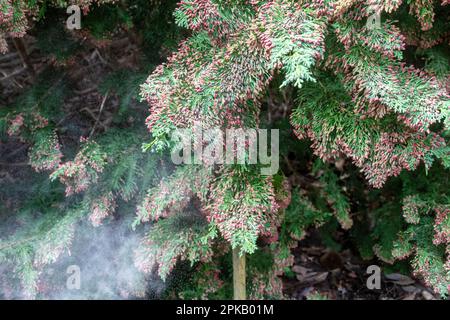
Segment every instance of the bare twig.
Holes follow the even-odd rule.
[[[0,166],[28,166],[29,164],[29,162],[22,162],[14,163],[0,162]]]
[[[0,56],[0,62],[7,61],[8,61],[15,58],[18,54],[17,52],[11,52],[7,54],[5,54]]]
[[[8,159],[8,158],[12,157],[18,153],[22,151],[29,146],[26,144],[22,145],[21,147],[17,148],[10,153],[5,156],[4,159]]]
[[[20,38],[13,38],[13,41],[16,48],[22,60],[24,66],[29,69],[29,70],[33,76],[33,78],[36,74],[34,69],[30,61],[25,45],[22,39]]]
[[[90,138],[93,134],[99,122],[104,106],[107,99],[109,95],[109,91],[107,91],[102,101],[99,112],[98,116],[94,125],[89,135]]]
[[[28,69],[25,67],[20,69],[19,69],[6,76],[2,78],[0,78],[1,83],[2,82],[11,78],[22,73]]]

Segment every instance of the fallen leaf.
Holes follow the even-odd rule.
[[[415,300],[416,294],[416,292],[414,292],[404,297],[402,300]]]
[[[386,274],[385,277],[391,282],[399,285],[404,286],[410,285],[415,283],[415,281],[409,277],[398,273],[393,273],[391,274]]]
[[[422,293],[423,298],[426,300],[435,300],[434,296],[429,292],[425,290],[423,290]]]
[[[409,285],[407,286],[402,286],[402,290],[408,293],[418,293],[416,292],[420,291],[417,287]]]
[[[297,274],[297,280],[301,283],[314,284],[319,283],[325,281],[329,273],[327,272],[322,272],[320,273],[316,272],[312,272],[305,275],[299,274]]]
[[[303,267],[299,265],[295,265],[292,267],[292,271],[299,274],[306,275],[310,270],[310,269]]]

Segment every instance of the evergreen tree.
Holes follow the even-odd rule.
[[[168,22],[170,13],[161,3],[98,1],[76,1],[88,16],[115,16],[117,24],[155,46],[147,56],[149,66],[134,73],[116,70],[102,83],[103,98],[113,93],[122,102],[116,127],[97,134],[98,118],[88,135],[78,140],[73,148],[63,148],[60,140],[61,106],[70,91],[63,76],[43,73],[33,87],[2,111],[0,124],[5,138],[14,137],[29,145],[29,163],[47,190],[32,195],[45,199],[16,206],[21,214],[6,221],[4,227],[24,220],[14,233],[1,235],[0,260],[18,276],[26,297],[37,297],[42,268],[70,250],[77,223],[86,219],[97,227],[119,212],[115,209],[131,202],[135,209],[133,228],[138,229],[151,222],[151,226],[135,251],[135,266],[144,273],[155,271],[165,280],[181,261],[187,261],[197,273],[191,280],[194,288],[177,289],[178,297],[188,298],[229,296],[229,275],[222,266],[227,264],[231,248],[248,257],[248,285],[250,298],[279,298],[283,296],[280,276],[293,264],[292,250],[311,228],[321,229],[325,238],[335,229],[349,230],[363,258],[376,257],[389,264],[401,259],[409,259],[414,272],[444,298],[450,291],[450,206],[448,188],[450,106],[449,1],[309,0],[182,0],[173,12],[176,26]],[[281,158],[285,162],[279,172],[271,176],[261,174],[261,164],[211,164],[206,157],[200,164],[173,166],[167,156],[175,145],[171,134],[177,129],[195,128],[199,122],[207,129],[281,128]],[[46,6],[66,7],[67,1],[23,1],[0,0],[0,50],[6,51],[6,37],[20,38],[30,26],[31,17],[50,19]],[[127,108],[138,95],[139,83],[141,99],[150,105],[146,124],[151,136],[140,125],[127,123],[128,116],[143,116]],[[288,155],[293,152],[302,160],[309,183],[290,180]],[[87,25],[92,34],[111,31],[99,19]],[[160,58],[162,49],[173,51],[163,63]],[[163,38],[158,32],[160,23],[168,27]],[[174,39],[180,40],[177,49],[171,46]],[[276,119],[269,118],[276,112],[283,114]],[[144,77],[155,67],[145,82]],[[150,27],[150,20],[159,22]]]
[[[415,30],[423,30],[422,37],[433,34],[436,43],[415,50],[433,50],[449,41],[444,32],[448,26],[448,7],[438,4],[411,2],[343,1],[198,1],[182,1],[175,13],[178,25],[192,30],[192,36],[181,43],[178,51],[154,72],[142,87],[142,95],[151,106],[147,124],[154,140],[152,147],[157,151],[168,145],[168,133],[175,128],[194,126],[196,121],[222,128],[259,127],[261,106],[270,83],[280,76],[282,87],[293,86],[297,94],[297,107],[292,111],[291,122],[297,137],[311,139],[314,153],[329,163],[343,156],[348,157],[362,172],[371,186],[379,189],[389,177],[399,175],[403,169],[414,170],[422,161],[428,169],[436,157],[448,165],[448,149],[443,135],[449,130],[449,116],[448,73],[438,75],[430,68],[423,70],[406,62],[405,49],[413,50]],[[201,208],[213,229],[241,251],[251,254],[255,252],[257,238],[266,235],[276,237],[281,214],[280,204],[284,188],[276,188],[272,178],[263,178],[251,167],[223,166],[214,167],[208,199],[200,198]],[[335,215],[344,230],[350,228],[349,205],[330,176],[325,176],[327,193]],[[446,294],[449,278],[442,270],[438,282],[444,290],[435,287],[440,293]],[[404,22],[411,13],[418,19],[408,24],[396,24],[392,18]],[[429,264],[423,261],[413,264],[422,273],[435,272],[420,266]],[[372,26],[367,23],[382,14],[379,25]],[[447,209],[440,209],[438,222],[445,220]],[[317,220],[323,214],[315,213]],[[432,28],[435,19],[437,28]],[[178,204],[169,202],[170,207]]]

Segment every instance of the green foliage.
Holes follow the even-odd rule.
[[[199,261],[207,261],[212,254],[210,241],[211,239],[207,223],[200,217],[195,216],[192,212],[186,212],[169,217],[157,223],[142,241],[142,245],[136,251],[137,258],[135,263],[139,269],[145,272],[150,272],[155,266],[160,277],[165,280],[167,276],[172,270],[178,260],[187,260],[192,264]]]
[[[301,194],[301,190],[293,190],[291,202],[285,213],[284,222],[281,228],[281,241],[292,238],[299,241],[305,237],[307,229],[311,227],[319,227],[325,223],[331,216],[331,212],[317,210],[308,198]]]
[[[64,15],[64,11],[51,9],[53,10],[49,13],[47,19],[39,21],[36,26],[37,47],[44,53],[53,56],[57,61],[61,62],[65,61],[81,50],[82,45],[69,33],[60,17]]]
[[[293,264],[292,250],[311,228],[319,229],[324,244],[338,251],[342,246],[334,234],[350,235],[363,259],[376,258],[390,265],[401,259],[410,263],[414,272],[445,298],[449,289],[450,219],[449,180],[450,155],[448,143],[450,119],[448,21],[449,7],[433,1],[223,1],[219,0],[155,1],[74,1],[84,9],[83,24],[90,36],[64,30],[59,14],[69,1],[4,1],[0,1],[0,52],[6,51],[6,37],[21,37],[31,27],[41,53],[55,59],[59,67],[46,70],[13,103],[0,111],[1,142],[26,144],[29,163],[34,172],[15,173],[23,180],[11,189],[2,179],[0,213],[5,222],[1,226],[0,259],[21,283],[24,298],[38,297],[42,269],[70,251],[78,222],[88,219],[95,228],[133,212],[135,230],[148,231],[135,252],[135,265],[145,273],[156,272],[165,280],[182,265],[195,275],[174,295],[184,298],[211,298],[230,297],[230,246],[248,255],[248,286],[251,298],[283,298],[280,276]],[[67,69],[72,58],[78,59],[86,38],[93,47],[125,30],[142,51],[135,69],[111,68],[101,82],[97,92],[118,102],[110,128],[100,133],[91,128],[88,137],[67,137],[66,128],[62,128],[73,83]],[[281,125],[283,171],[271,177],[262,176],[259,165],[202,164],[174,167],[166,162],[167,153],[173,145],[171,134],[175,128],[190,128],[200,121],[208,128],[231,129]],[[367,26],[371,4],[376,4],[383,18],[375,29]],[[279,99],[292,127],[285,120],[271,123],[273,114],[279,117]],[[150,105],[146,132],[142,126],[144,103],[137,101],[139,97]],[[28,200],[17,198],[16,191],[30,190]],[[266,124],[261,116],[266,107],[269,119]],[[308,142],[295,143],[291,133]],[[35,16],[40,21],[35,25],[29,24]],[[319,293],[310,298],[323,298]]]

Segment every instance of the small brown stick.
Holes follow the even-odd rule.
[[[14,163],[0,162],[0,166],[13,166],[11,167],[18,166],[28,166],[29,164],[29,162],[22,162]]]
[[[15,59],[18,54],[17,52],[11,52],[7,54],[5,54],[0,56],[0,62],[6,61],[10,61],[11,59]]]
[[[272,121],[272,108],[273,102],[272,98],[269,93],[268,102],[268,123],[270,124]]]
[[[29,58],[25,45],[22,38],[13,38],[13,42],[22,60],[24,67],[28,68],[34,78],[36,74],[34,69]]]
[[[8,158],[12,157],[18,153],[22,151],[29,146],[26,144],[22,145],[21,147],[17,148],[5,156],[4,159],[8,159]]]
[[[90,117],[96,121],[97,120],[97,116],[94,114],[92,110],[86,107],[84,108],[83,108],[79,111],[85,111]],[[99,123],[98,124],[102,126],[104,129],[105,131],[107,128],[103,122],[99,121]]]
[[[97,88],[94,87],[88,87],[88,88],[81,90],[74,90],[74,94],[75,93],[78,95],[84,95],[93,91]]]
[[[7,80],[20,74],[27,70],[27,68],[25,67],[20,69],[19,69],[6,76],[2,78],[0,78],[0,81],[3,82],[6,80]]]
[[[109,94],[109,91],[107,91],[102,101],[99,112],[98,116],[94,125],[89,135],[90,138],[93,134],[99,122],[104,106]]]
[[[97,47],[92,54],[91,56],[91,60],[95,57],[93,56],[97,56],[101,62],[105,65],[107,65],[107,63],[105,59],[103,58],[98,49]]]

